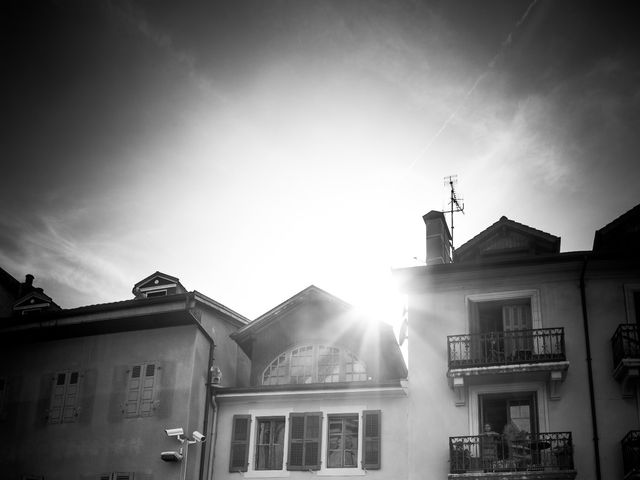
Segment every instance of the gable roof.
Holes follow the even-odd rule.
[[[555,254],[560,252],[560,238],[542,231],[514,221],[502,216],[499,220],[455,250],[454,255],[454,262],[461,262],[479,260],[489,257],[506,256],[527,256],[545,254]]]
[[[60,307],[47,295],[39,288],[31,291],[16,301],[13,306],[13,311],[24,311],[37,309],[44,310],[60,310]]]
[[[349,304],[329,293],[315,286],[311,285],[267,312],[246,326],[231,334],[231,338],[235,340],[252,362],[257,361],[261,365],[267,359],[261,357],[268,351],[269,360],[285,351],[281,348],[290,348],[295,345],[331,342],[335,345],[346,348],[366,361],[366,357],[384,362],[384,376],[390,378],[406,378],[407,373],[404,361],[391,326],[386,323],[370,321]]]
[[[237,342],[264,329],[287,313],[306,303],[317,302],[325,302],[331,304],[335,304],[338,309],[346,310],[352,308],[349,304],[329,293],[314,285],[310,286],[299,292],[283,302],[262,315],[238,331],[233,333],[232,336]]]
[[[593,251],[616,251],[626,253],[632,251],[637,252],[640,247],[640,203],[600,229],[595,232],[593,246]]]
[[[132,292],[137,298],[145,296],[143,292],[150,291],[171,288],[177,289],[172,293],[186,293],[187,291],[177,278],[158,271],[137,282],[133,287]]]

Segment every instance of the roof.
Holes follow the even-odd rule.
[[[158,297],[140,298],[108,303],[90,305],[69,309],[35,312],[25,316],[5,318],[0,326],[2,336],[9,334],[22,334],[31,339],[63,338],[67,336],[73,336],[136,330],[193,323],[209,337],[211,333],[205,330],[196,315],[192,314],[194,308],[205,307],[221,313],[224,319],[237,327],[244,325],[248,322],[247,318],[198,292],[190,292]]]
[[[593,246],[593,251],[617,251],[623,253],[631,251],[637,251],[640,247],[640,203],[600,229],[595,232]]]
[[[516,255],[520,256],[527,255],[556,254],[560,252],[560,238],[548,233],[509,219],[503,215],[499,220],[459,247],[454,252],[454,262],[476,260],[488,256],[507,255],[511,256]]]
[[[271,323],[287,312],[304,303],[315,300],[324,300],[328,302],[333,303],[339,308],[346,309],[353,308],[350,304],[314,285],[309,286],[262,315],[232,335],[237,340],[243,338],[257,331],[267,327]]]
[[[7,272],[4,269],[0,268],[0,284],[9,292],[17,296],[20,287],[20,283],[17,279]]]
[[[271,357],[282,353],[283,349],[301,343],[325,342],[329,341],[348,349],[362,358],[363,354],[371,360],[373,355],[377,361],[381,358],[386,359],[385,375],[395,374],[395,378],[406,378],[406,367],[391,326],[383,322],[373,322],[366,318],[351,305],[315,286],[311,285],[267,312],[246,326],[230,335],[234,339],[252,361],[264,361],[263,356]]]

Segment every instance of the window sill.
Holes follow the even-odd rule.
[[[285,478],[290,476],[290,472],[286,470],[251,470],[253,471],[248,471],[243,474],[244,478]]]
[[[367,475],[365,471],[359,468],[333,468],[329,469],[323,469],[316,472],[318,476],[362,476]]]

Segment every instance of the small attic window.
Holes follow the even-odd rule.
[[[158,297],[167,296],[168,294],[167,290],[165,289],[161,290],[150,291],[146,293],[146,297]]]

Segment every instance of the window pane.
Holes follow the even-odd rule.
[[[256,444],[256,453],[255,470],[282,470],[283,460],[284,418],[278,418],[276,419],[258,419],[258,430]]]
[[[329,417],[329,430],[327,464],[328,468],[348,468],[357,467],[358,449],[358,429],[359,419],[357,415],[333,415]]]

